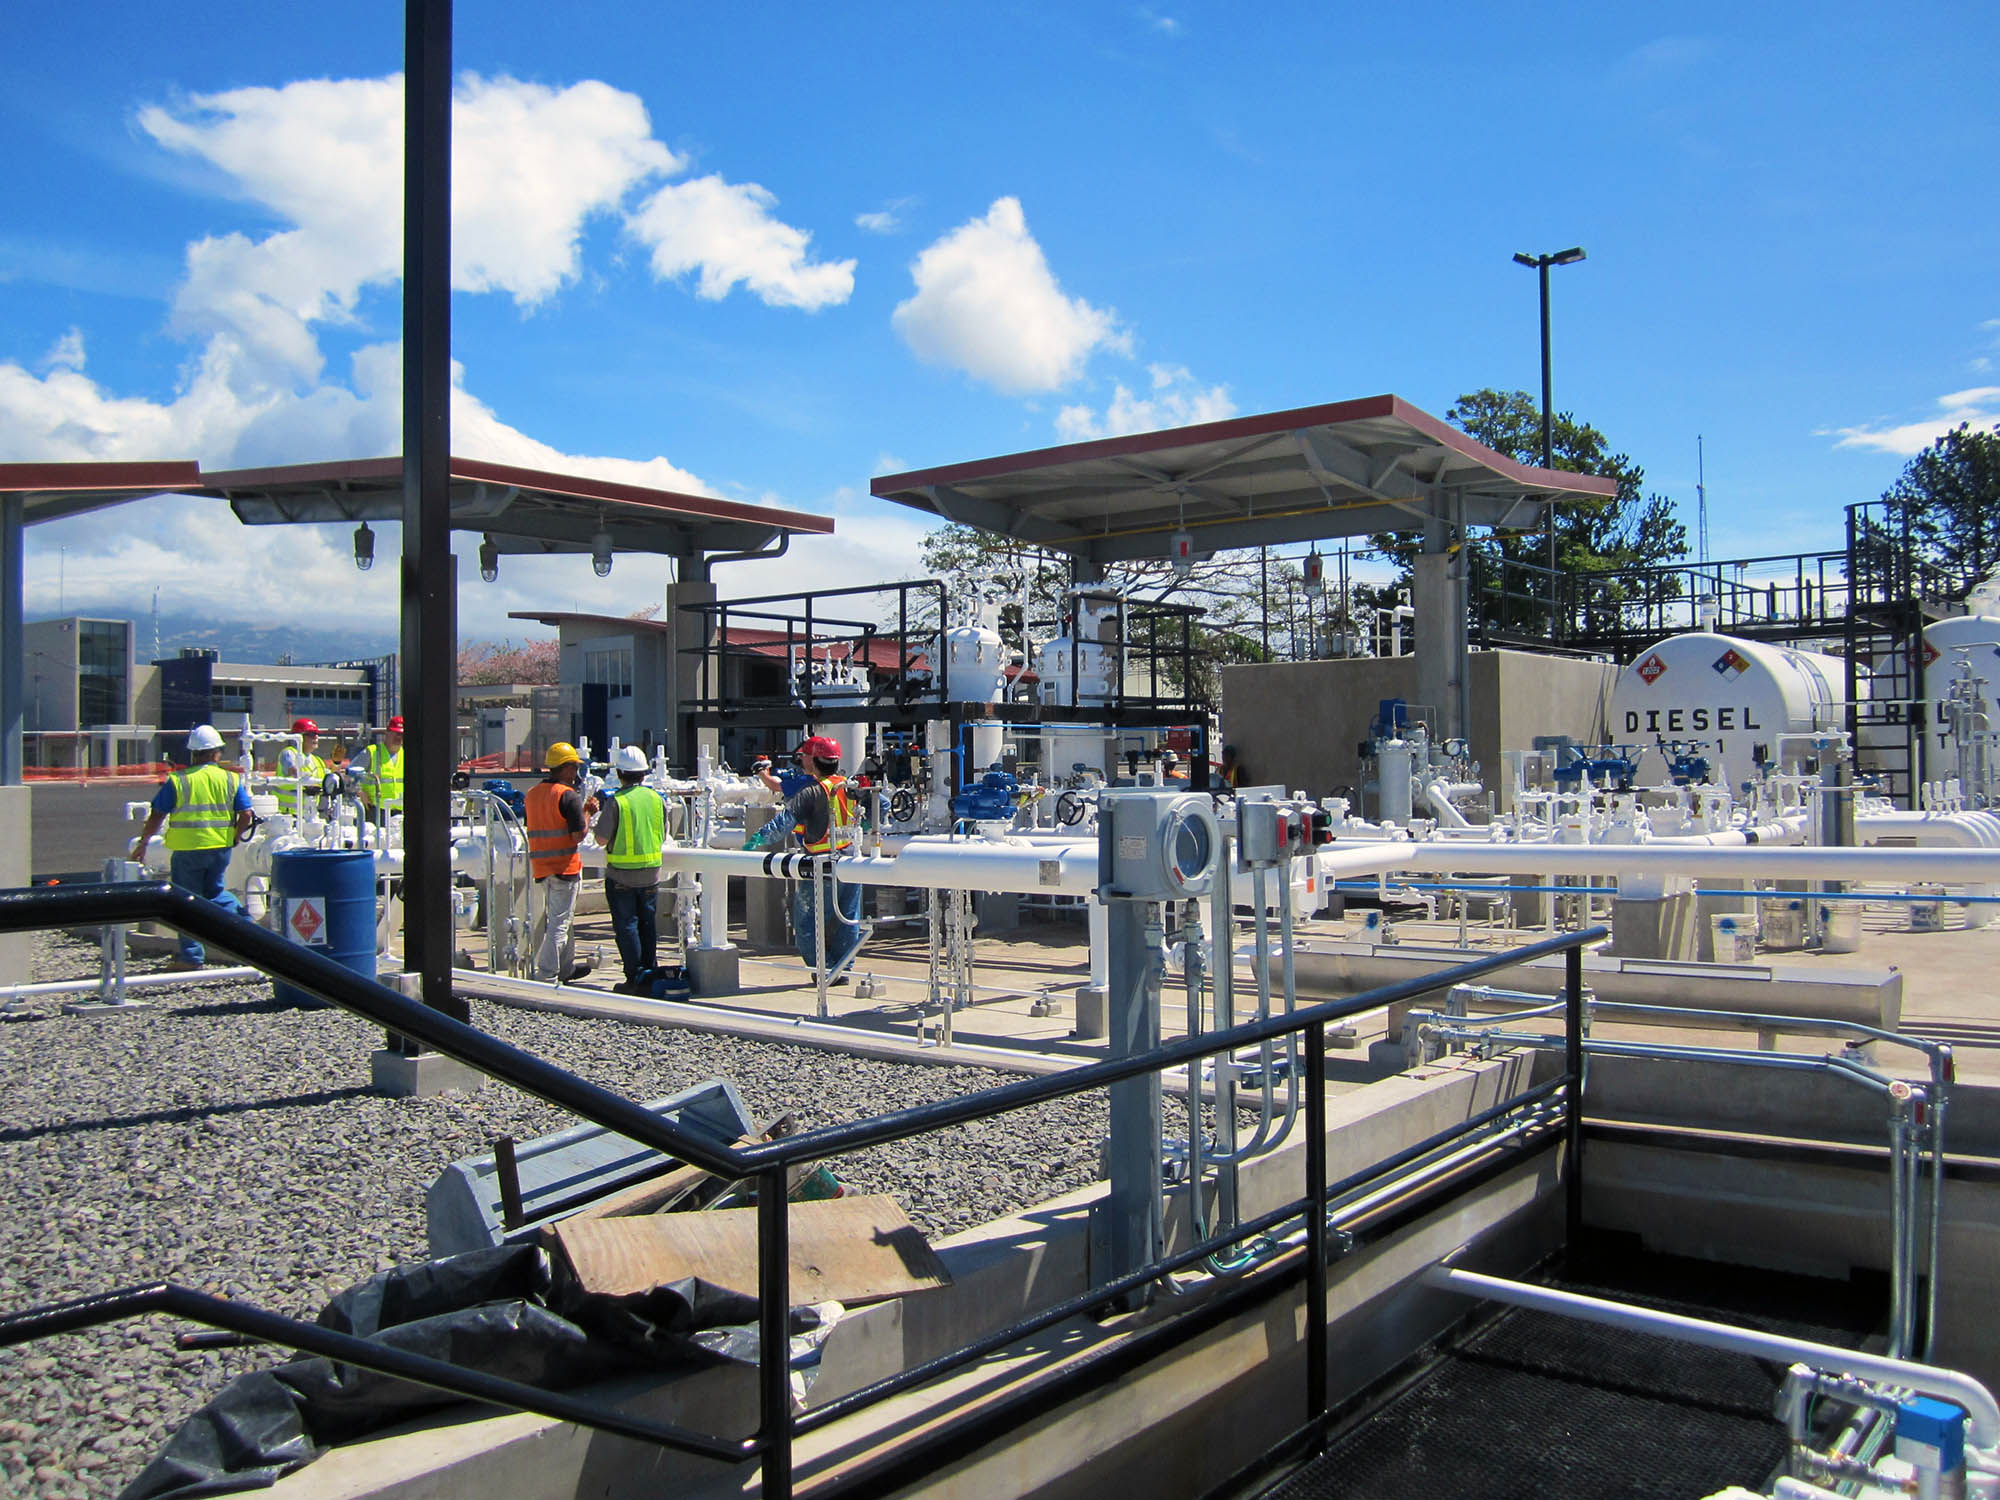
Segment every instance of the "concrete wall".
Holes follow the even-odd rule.
[[[27,785],[0,785],[0,889],[17,889],[28,886],[30,878],[32,789]],[[27,933],[0,934],[0,985],[29,982],[28,962],[33,936]]]
[[[23,727],[27,731],[78,729],[77,716],[78,642],[74,617],[25,623],[22,632],[23,700]]]
[[[1237,746],[1251,783],[1278,783],[1319,796],[1362,783],[1359,748],[1383,698],[1404,697],[1416,711],[1416,657],[1405,657],[1232,666],[1222,669],[1221,712],[1223,741]],[[1470,657],[1471,751],[1489,788],[1505,794],[1500,751],[1529,748],[1537,735],[1564,734],[1587,744],[1602,739],[1605,709],[1618,669],[1613,665],[1507,651],[1483,651]],[[1372,796],[1364,811],[1374,812]]]

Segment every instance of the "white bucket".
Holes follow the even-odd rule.
[[[1745,964],[1754,962],[1756,954],[1756,936],[1754,918],[1743,914],[1726,913],[1710,916],[1713,958],[1716,963]]]
[[[1817,904],[1817,928],[1821,951],[1832,953],[1850,953],[1860,950],[1862,935],[1862,902],[1844,900],[1836,902],[1822,902]]]
[[[1797,896],[1778,899],[1767,899],[1759,902],[1761,929],[1765,948],[1772,950],[1801,950],[1806,944],[1806,902]]]

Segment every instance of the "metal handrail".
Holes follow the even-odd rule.
[[[1309,1075],[1324,1072],[1326,1025],[1559,952],[1567,955],[1570,1036],[1564,1075],[1567,1221],[1580,1228],[1582,948],[1607,934],[1599,926],[1292,1012],[1173,1042],[1153,1051],[749,1147],[732,1147],[687,1129],[548,1061],[461,1022],[168,883],[132,883],[0,891],[0,932],[158,920],[227,951],[317,996],[609,1130],[721,1176],[757,1179],[759,1278],[759,1428],[739,1445],[661,1425],[629,1435],[712,1457],[762,1458],[763,1494],[773,1500],[791,1496],[793,1435],[816,1424],[795,1419],[790,1406],[788,1167],[1027,1107],[1295,1033],[1305,1032]],[[243,1332],[246,1318],[266,1319],[264,1338],[302,1348],[308,1325],[235,1303],[211,1308],[189,1289],[163,1285],[0,1317],[0,1346],[150,1311],[169,1311]],[[1324,1348],[1328,1246],[1324,1091],[1307,1090],[1306,1196],[1232,1231],[1221,1243],[1236,1244],[1287,1218],[1306,1213],[1309,1345]],[[611,1409],[562,1397],[563,1412],[550,1409],[551,1394],[526,1387],[504,1395],[491,1377],[428,1361],[389,1372],[442,1388],[615,1431]],[[1327,1408],[1325,1359],[1308,1359],[1308,1426],[1316,1435]],[[1124,1277],[1135,1288],[1156,1280],[1188,1255],[1186,1251]],[[997,1333],[942,1358],[956,1368],[999,1346]],[[1010,1343],[1057,1320],[1045,1310],[1002,1330]],[[869,1389],[874,1401],[917,1382],[906,1372]],[[1491,1111],[1424,1145],[1482,1128]],[[1097,1287],[1086,1302],[1101,1306],[1107,1289]],[[924,1366],[926,1380],[941,1372],[939,1360]],[[379,1368],[344,1351],[333,1357]]]

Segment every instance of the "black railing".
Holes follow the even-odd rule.
[[[949,674],[943,648],[947,597],[941,580],[910,581],[681,605],[699,643],[677,653],[697,666],[697,693],[683,708],[704,713],[779,706],[839,712],[864,708],[847,697],[816,704],[813,664],[863,664],[871,676],[881,678],[880,698],[898,708],[946,698]],[[881,594],[894,597],[880,612],[887,618],[851,618],[826,611],[827,600],[856,601]],[[773,688],[760,691],[756,668],[780,668],[764,675]]]
[[[1921,624],[1924,606],[1946,606],[1962,600],[1976,578],[1927,554],[1909,508],[1881,501],[1846,506],[1844,549],[1600,570],[1552,569],[1543,563],[1475,550],[1471,557],[1473,596],[1470,606],[1474,638],[1484,643],[1551,645],[1628,660],[1664,636],[1700,629],[1710,617],[1720,632],[1773,641],[1848,640],[1855,630],[1904,630],[1912,618]]]
[[[1566,1214],[1572,1233],[1581,1223],[1582,949],[1606,934],[1595,927],[1282,1015],[1176,1041],[1149,1052],[748,1147],[723,1147],[622,1097],[167,884],[114,884],[0,892],[0,932],[157,920],[227,951],[338,1006],[632,1140],[720,1175],[757,1181],[759,1323],[758,1428],[748,1439],[719,1438],[629,1417],[604,1404],[545,1391],[419,1357],[174,1285],[155,1285],[0,1315],[0,1348],[152,1312],[166,1312],[486,1401],[556,1417],[714,1459],[760,1459],[766,1500],[787,1500],[793,1491],[792,1441],[863,1407],[932,1380],[1283,1224],[1303,1220],[1307,1254],[1280,1256],[1219,1294],[994,1406],[932,1428],[841,1489],[870,1489],[948,1449],[960,1452],[1195,1335],[1236,1310],[1307,1281],[1307,1411],[1301,1432],[1317,1443],[1327,1414],[1327,1267],[1331,1237],[1327,1203],[1561,1091],[1564,1126],[1511,1141],[1437,1187],[1375,1212],[1372,1233],[1391,1233],[1448,1192],[1463,1192],[1520,1163],[1526,1153],[1565,1141]],[[1226,1232],[1018,1320],[971,1343],[795,1417],[790,1406],[788,1168],[1186,1066],[1193,1086],[1202,1059],[1303,1031],[1307,1061],[1305,1194]],[[1326,1183],[1325,1047],[1327,1026],[1363,1012],[1413,999],[1556,953],[1567,954],[1567,1048],[1564,1074],[1330,1187]]]

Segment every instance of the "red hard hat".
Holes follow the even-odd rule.
[[[291,727],[293,733],[315,735],[319,733],[316,723],[308,717],[296,719]]]
[[[403,733],[405,728],[404,716],[398,715],[390,718],[385,727],[385,732]]]
[[[840,760],[841,748],[837,742],[827,736],[814,736],[804,741],[798,748],[797,752],[817,759]]]

